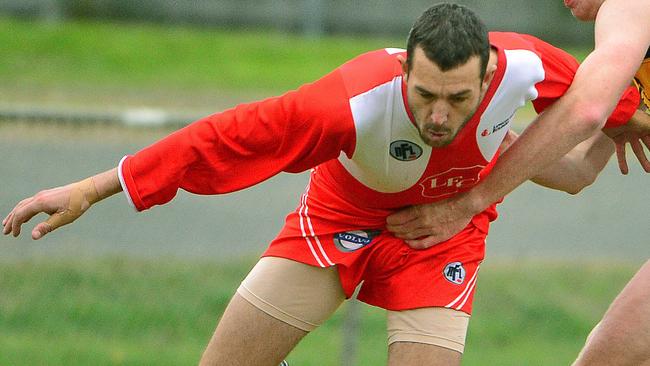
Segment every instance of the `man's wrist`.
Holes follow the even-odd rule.
[[[93,184],[98,196],[96,201],[99,201],[111,196],[121,191],[122,189],[118,178],[117,168],[112,169],[98,174],[88,179],[92,179]]]
[[[484,199],[485,196],[480,193],[480,185],[472,189],[457,196],[456,205],[458,209],[473,216],[478,214],[486,209],[489,205],[489,203],[486,203]]]

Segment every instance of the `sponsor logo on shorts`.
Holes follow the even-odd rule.
[[[447,280],[455,284],[459,285],[463,283],[466,275],[466,272],[461,262],[452,262],[448,263],[444,269],[443,274]]]
[[[338,233],[334,235],[334,242],[337,248],[338,249],[343,252],[352,252],[362,248],[370,244],[372,241],[380,232],[379,230],[355,230],[357,231],[344,232]]]
[[[391,156],[396,159],[402,161],[410,161],[415,160],[421,156],[424,150],[418,145],[412,142],[404,140],[398,140],[391,143],[389,148]]]

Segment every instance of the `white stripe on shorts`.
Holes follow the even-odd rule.
[[[321,267],[327,267],[316,251],[312,242],[311,237],[315,240],[319,250],[324,259],[330,266],[334,265],[326,254],[319,239],[315,234],[311,221],[308,215],[308,207],[307,203],[308,195],[311,183],[311,175],[305,191],[305,192],[301,197],[301,205],[298,213],[300,218],[300,226],[302,235],[306,242],[313,256]],[[305,228],[305,220],[310,232],[308,234]],[[315,170],[312,168],[312,175]]]

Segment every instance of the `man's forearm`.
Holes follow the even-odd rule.
[[[122,191],[122,188],[119,180],[117,167],[112,169],[95,175],[92,178],[100,200],[104,199]]]
[[[478,213],[510,192],[524,182],[532,178],[573,149],[577,145],[594,134],[600,126],[588,114],[581,118],[573,114],[572,101],[567,98],[563,98],[550,107],[532,123],[501,157],[490,174],[480,183],[464,196],[464,205],[474,212]],[[568,120],[574,123],[562,123]]]
[[[614,143],[602,132],[598,131],[595,135],[576,146],[575,148],[531,179],[535,183],[548,188],[564,191],[571,194],[576,194],[586,187],[592,184],[605,166],[614,152]]]

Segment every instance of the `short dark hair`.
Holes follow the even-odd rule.
[[[487,30],[484,24],[476,14],[466,7],[456,4],[442,3],[433,6],[426,10],[415,22],[409,34],[407,45],[407,63],[409,70],[412,66],[412,60],[416,47],[421,47],[429,60],[436,63],[441,70],[446,71],[465,64],[472,56],[479,55],[481,63],[481,79],[484,77],[489,57],[490,47]]]

